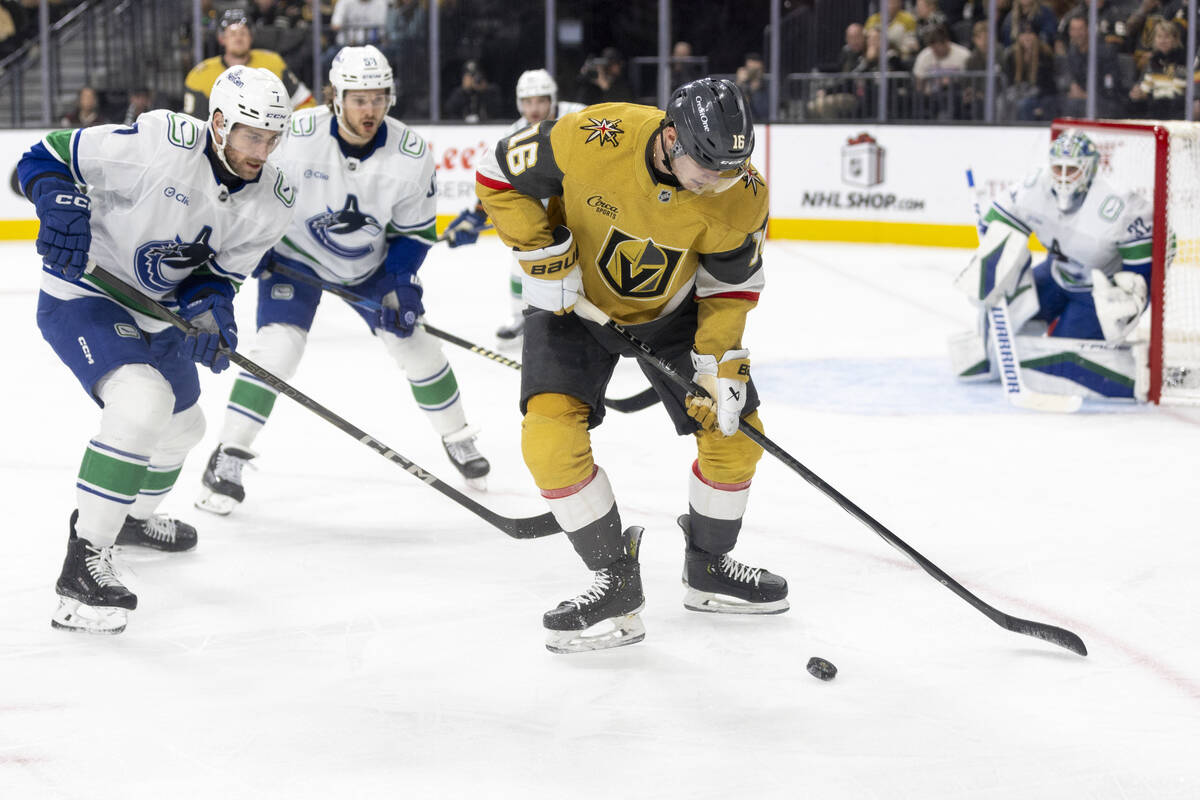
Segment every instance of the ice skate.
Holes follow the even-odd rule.
[[[202,489],[194,504],[198,509],[220,515],[227,515],[245,499],[245,491],[242,482],[242,471],[256,455],[252,452],[232,446],[219,445],[212,453],[202,478]]]
[[[197,545],[198,538],[196,529],[191,525],[164,515],[156,514],[145,520],[127,516],[124,524],[115,541],[116,545],[145,547],[168,552],[181,552],[193,549]]]
[[[546,646],[552,653],[565,654],[612,648],[640,642],[645,638],[645,628],[638,614],[644,606],[638,559],[638,549],[643,528],[630,526],[623,534],[626,540],[626,554],[616,562],[594,573],[594,582],[586,591],[545,613],[543,623],[548,631]]]
[[[497,329],[495,334],[502,348],[506,349],[520,345],[523,334],[525,321],[523,314],[517,314],[509,324],[502,326]]]
[[[56,583],[59,605],[51,620],[52,627],[64,630],[110,635],[122,632],[126,626],[128,612],[137,608],[137,598],[119,580],[111,561],[111,548],[96,548],[87,540],[78,537],[75,531],[78,510],[71,515],[68,550],[61,573]]]
[[[476,430],[468,426],[453,434],[443,437],[443,446],[451,461],[464,478],[468,486],[479,491],[486,491],[487,487],[486,477],[490,471],[490,464],[479,452],[476,446]]]
[[[743,565],[726,554],[722,555],[713,554],[692,546],[690,538],[689,515],[680,515],[677,521],[687,540],[683,578],[686,589],[684,604],[689,610],[704,612],[748,614],[778,614],[788,611],[787,584],[785,579],[766,570]]]

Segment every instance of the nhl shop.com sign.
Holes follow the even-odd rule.
[[[885,167],[886,151],[873,136],[865,132],[847,138],[841,146],[841,182],[845,185],[867,189],[884,184],[886,177]],[[921,212],[925,207],[925,200],[921,198],[901,197],[892,192],[880,191],[806,191],[802,193],[801,206],[807,208],[848,209]]]

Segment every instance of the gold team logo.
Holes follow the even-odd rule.
[[[598,259],[598,265],[604,278],[620,296],[634,298],[651,298],[663,295],[669,287],[676,268],[686,251],[665,247],[656,243],[651,239],[639,239],[612,227]]]
[[[751,166],[747,166],[746,170],[741,179],[745,187],[751,190],[756,197],[759,188],[766,185],[760,174]]]
[[[606,143],[611,143],[615,149],[619,144],[617,136],[625,133],[619,127],[620,119],[613,120],[605,119],[588,118],[591,124],[579,126],[581,130],[589,132],[584,144],[590,143],[598,139],[600,148]]]

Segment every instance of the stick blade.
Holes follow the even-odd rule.
[[[547,512],[539,516],[506,520],[504,524],[498,524],[510,537],[518,539],[529,539],[540,538],[562,532],[552,513]]]
[[[1055,413],[1074,413],[1081,408],[1083,401],[1082,396],[1070,395],[1057,395],[1037,393],[1025,390],[1021,392],[1008,395],[1013,406],[1028,410]]]
[[[1008,630],[1037,638],[1062,647],[1081,656],[1087,656],[1088,652],[1083,640],[1076,634],[1066,629],[1051,625],[1032,621],[1006,615],[1003,625]]]

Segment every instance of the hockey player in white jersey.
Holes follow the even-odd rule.
[[[526,128],[585,108],[583,104],[557,100],[557,83],[546,69],[524,71],[516,83],[517,108],[521,116],[500,137],[505,138]],[[522,296],[522,270],[518,261],[514,257],[510,263],[509,298],[512,319],[495,332],[502,342],[515,342],[522,334],[524,322],[523,313],[525,306]],[[445,235],[451,248],[476,242],[479,234],[487,225],[487,215],[478,203],[474,208],[465,210],[447,227]]]
[[[297,212],[288,231],[272,252],[258,283],[257,336],[248,357],[287,381],[297,371],[323,290],[269,271],[273,262],[315,277],[330,285],[351,287],[373,307],[353,307],[407,375],[414,398],[441,439],[448,456],[470,486],[483,490],[490,465],[475,446],[476,431],[468,426],[456,379],[438,341],[418,323],[424,311],[421,285],[416,274],[435,238],[435,164],[427,143],[403,123],[386,115],[395,100],[392,70],[382,52],[370,45],[341,49],[330,70],[331,105],[295,112],[290,136],[275,160],[297,180]],[[256,454],[252,445],[272,411],[277,391],[244,371],[234,381],[218,446],[211,454],[196,507],[225,515],[244,500],[243,468]]]
[[[1022,183],[1003,193],[986,212],[980,247],[955,283],[981,310],[1004,298],[1009,305],[1016,352],[1026,386],[1042,393],[1104,398],[1145,399],[1144,344],[1134,335],[1146,304],[1150,274],[1153,209],[1140,196],[1097,177],[1100,156],[1093,142],[1082,132],[1068,130],[1059,135],[1050,146],[1048,167],[1037,170]],[[996,380],[1000,376],[986,345],[987,327],[982,314],[979,328],[951,339],[951,356],[956,375],[962,380]],[[1031,233],[1048,249],[1048,256],[1035,267],[1027,244]]]
[[[194,527],[154,512],[174,484],[188,452],[201,440],[204,430],[197,362],[218,372],[229,366],[220,344],[236,347],[237,335],[232,302],[236,288],[283,233],[292,215],[294,193],[284,174],[266,159],[287,132],[291,111],[287,93],[279,79],[268,71],[236,66],[225,71],[214,84],[208,122],[158,109],[141,115],[132,126],[110,125],[52,132],[23,156],[17,168],[23,193],[36,204],[40,225],[36,249],[44,261],[37,315],[40,332],[101,409],[99,429],[86,446],[76,483],[77,508],[71,515],[67,554],[56,588],[61,602],[51,621],[56,628],[112,634],[122,631],[138,599],[121,582],[112,563],[113,544],[182,551],[196,547],[197,535]],[[100,290],[84,272],[90,260],[190,320],[199,333],[189,337],[120,296]]]

